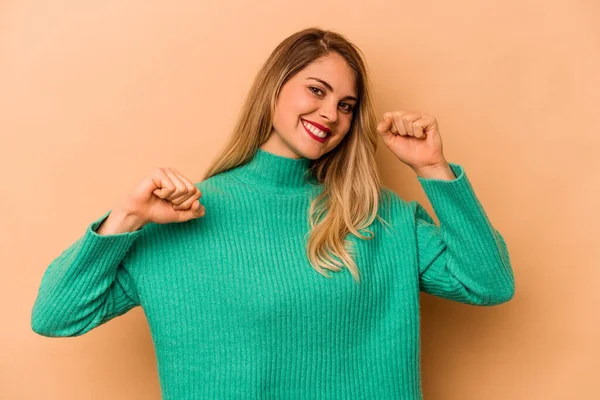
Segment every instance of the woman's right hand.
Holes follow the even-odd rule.
[[[151,222],[162,224],[177,222],[183,222],[204,216],[205,210],[204,206],[200,204],[201,191],[187,178],[172,168],[157,168],[154,172],[145,178],[128,196],[123,206],[125,213],[133,216],[143,224]]]

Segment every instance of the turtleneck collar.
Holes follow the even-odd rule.
[[[304,157],[297,159],[279,155],[258,148],[254,156],[246,163],[231,170],[231,174],[239,180],[259,190],[282,194],[296,194],[305,193],[310,189],[315,187],[318,183],[314,177],[310,173],[310,167],[312,164],[312,160]]]

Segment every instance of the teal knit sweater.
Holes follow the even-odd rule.
[[[260,149],[248,163],[197,183],[207,213],[203,217],[182,223],[149,224],[137,231],[103,236],[94,232],[111,210],[90,224],[84,234],[50,263],[43,275],[31,317],[32,331],[47,337],[79,336],[140,305],[147,318],[155,350],[163,399],[421,399],[419,291],[466,304],[488,306],[510,301],[514,292],[514,278],[506,245],[500,233],[492,227],[461,165],[449,163],[457,178],[451,181],[418,178],[440,221],[439,228],[418,201],[406,201],[384,186],[379,214],[391,224],[391,229],[377,220],[368,228],[376,235],[371,241],[349,237],[355,244],[361,280],[358,284],[346,268],[339,272],[327,271],[329,279],[312,269],[305,254],[309,201],[323,188],[306,176],[311,160],[286,158]]]

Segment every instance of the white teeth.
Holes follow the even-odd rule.
[[[328,134],[319,129],[312,125],[307,122],[303,121],[303,125],[309,129],[312,133],[321,138],[324,138],[328,136]]]

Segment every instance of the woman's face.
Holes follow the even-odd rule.
[[[297,73],[283,85],[275,108],[272,131],[267,141],[260,146],[264,150],[287,157],[317,159],[333,149],[340,143],[349,130],[357,101],[357,97],[354,72],[342,57],[336,53],[331,53],[316,60]],[[328,131],[325,138],[320,138],[324,131]]]

